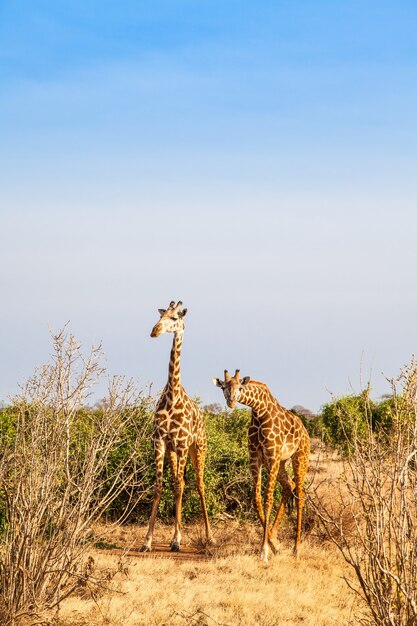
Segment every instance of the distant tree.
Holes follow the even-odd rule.
[[[301,405],[294,405],[290,410],[294,413],[298,415],[303,416],[308,419],[312,419],[314,417],[314,413],[309,409]]]
[[[221,404],[219,403],[212,403],[204,406],[203,407],[203,411],[204,411],[217,415],[217,414],[221,414],[223,412],[223,408]]]
[[[322,424],[321,415],[314,414],[310,409],[308,409],[301,405],[294,405],[290,410],[295,414],[300,417],[310,436],[311,437],[320,437],[322,433],[323,424]]]

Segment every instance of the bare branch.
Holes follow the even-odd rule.
[[[134,413],[144,400],[131,381],[116,377],[110,380],[108,393],[100,408],[86,411],[85,402],[91,389],[106,372],[101,364],[103,355],[101,345],[93,347],[85,357],[80,345],[66,327],[52,337],[53,353],[48,364],[37,369],[13,400],[12,409],[15,417],[14,434],[6,449],[1,451],[0,464],[6,514],[5,530],[0,539],[0,622],[11,625],[17,616],[33,613],[46,606],[55,606],[69,593],[77,582],[89,577],[84,565],[91,540],[90,527],[122,493],[126,493],[128,511],[141,496],[141,475],[136,459],[139,442],[150,427],[146,419],[139,423]]]

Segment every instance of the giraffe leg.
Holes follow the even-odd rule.
[[[173,477],[174,485],[174,493],[175,505],[174,505],[176,508],[176,502],[175,489],[176,479],[178,471],[178,461],[176,452],[172,450],[169,450],[168,457],[169,465],[172,477]],[[172,549],[172,544],[173,540],[172,538],[170,545]]]
[[[264,524],[263,541],[260,554],[261,560],[267,561],[269,553],[269,539],[270,535],[269,526],[269,519],[272,507],[273,501],[274,490],[277,478],[280,463],[279,459],[272,461],[270,466],[264,503]]]
[[[178,467],[177,458],[177,454],[173,450],[169,450],[168,454],[168,458],[170,470],[174,481],[177,474],[177,465]]]
[[[262,501],[261,493],[262,465],[260,457],[254,456],[251,463],[251,468],[252,476],[254,484],[254,493],[253,497],[254,501],[254,505],[257,512],[262,525],[263,527],[265,518]],[[271,538],[271,534],[268,530],[268,540],[271,548],[274,554],[277,552],[276,547],[273,542]]]
[[[174,481],[175,509],[175,524],[173,537],[171,543],[171,551],[176,552],[180,551],[181,540],[182,504],[183,491],[185,486],[184,475],[185,468],[187,457],[187,451],[182,450],[176,453],[176,462],[174,467],[176,468],[176,474],[173,475]]]
[[[276,536],[279,525],[282,519],[285,508],[289,501],[293,493],[295,485],[289,478],[285,468],[285,461],[281,461],[280,463],[278,475],[278,480],[282,488],[282,496],[281,500],[271,532],[271,536]]]
[[[305,500],[304,484],[309,462],[309,451],[310,443],[308,439],[307,439],[304,445],[297,450],[292,459],[296,488],[297,518],[297,526],[295,543],[294,548],[294,552],[295,556],[298,556],[301,535],[302,523],[302,517]]]
[[[254,486],[253,499],[254,497],[254,505],[259,517],[262,524],[264,524],[265,515],[263,509],[261,493],[262,464],[259,455],[254,456],[250,460],[250,467],[252,475]]]
[[[198,448],[197,444],[192,444],[189,450],[192,463],[195,471],[197,488],[200,498],[204,519],[207,544],[213,544],[214,542],[211,531],[205,499],[205,490],[203,476],[204,478],[205,451]]]
[[[154,489],[154,496],[151,515],[145,540],[140,549],[141,552],[146,552],[151,551],[152,541],[155,523],[160,500],[162,493],[162,485],[163,467],[165,451],[165,444],[162,442],[155,442],[155,453],[156,475],[156,479]]]

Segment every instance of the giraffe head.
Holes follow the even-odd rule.
[[[233,408],[239,400],[241,393],[242,388],[247,385],[250,381],[250,376],[245,377],[241,380],[239,374],[240,370],[236,370],[235,375],[231,378],[227,370],[224,370],[224,381],[222,381],[218,378],[212,378],[214,384],[222,389],[228,406],[231,408]]]
[[[180,309],[183,303],[179,300],[177,304],[172,300],[168,308],[169,309],[158,309],[160,315],[160,319],[153,328],[151,333],[151,337],[157,337],[164,333],[171,332],[175,333],[184,331],[184,323],[183,319],[187,313],[187,309],[185,308],[181,311]]]

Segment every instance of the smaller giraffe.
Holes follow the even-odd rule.
[[[295,491],[297,507],[297,527],[295,540],[294,553],[298,555],[301,534],[302,516],[305,498],[304,483],[309,461],[310,442],[308,434],[300,418],[280,405],[265,383],[251,380],[249,376],[240,380],[239,369],[232,378],[225,369],[223,382],[218,378],[213,378],[213,383],[222,389],[228,406],[233,409],[237,402],[252,407],[252,418],[248,435],[250,465],[254,486],[254,501],[257,512],[263,526],[263,539],[260,556],[267,562],[269,551],[269,542],[275,536],[286,506]],[[282,488],[282,498],[271,530],[269,526],[269,518],[272,510],[274,490],[277,478]],[[269,472],[263,507],[261,496],[261,482],[262,466]],[[290,457],[292,461],[295,484],[288,476],[284,465]]]

